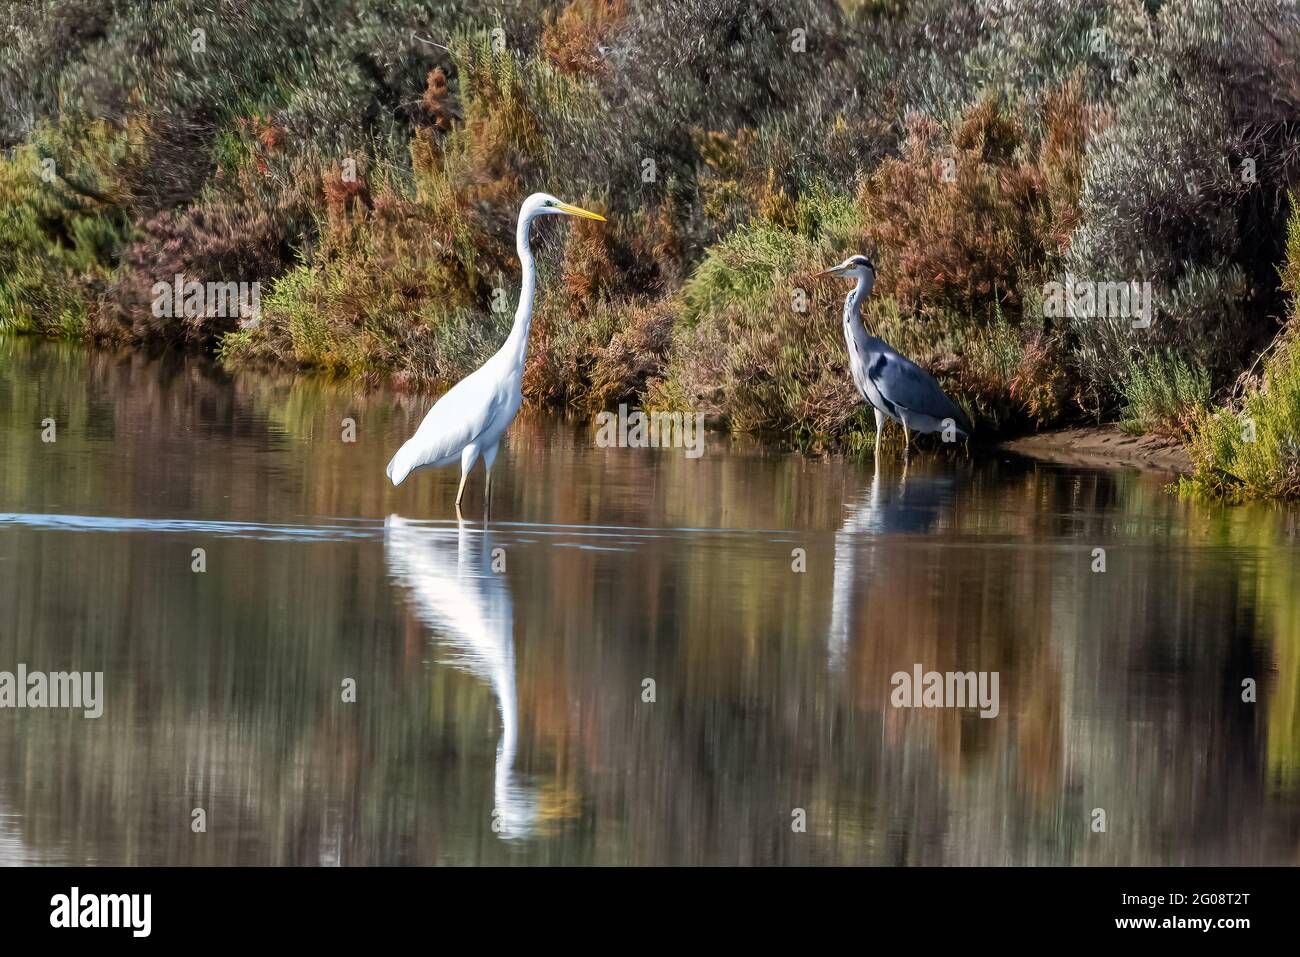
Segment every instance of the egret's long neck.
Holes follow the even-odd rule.
[[[519,300],[512,329],[503,350],[511,359],[513,364],[522,370],[525,358],[532,316],[536,281],[535,265],[529,244],[529,232],[530,218],[521,217],[517,227],[516,241],[517,253],[522,269],[522,280]]]
[[[873,282],[873,278],[864,275],[858,279],[855,286],[846,297],[843,309],[844,323],[856,333],[860,332],[865,334],[861,313],[861,306],[870,293]]]

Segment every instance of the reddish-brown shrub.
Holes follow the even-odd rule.
[[[1042,263],[1045,255],[1041,177],[1037,167],[1020,159],[1025,136],[1019,124],[988,99],[969,109],[950,139],[934,119],[916,113],[909,118],[907,138],[899,158],[886,158],[861,188],[867,246],[876,250],[881,267],[876,287],[908,308],[921,311],[948,308],[964,315],[994,306],[1016,307],[1019,273]]]
[[[600,47],[625,19],[628,13],[626,0],[572,0],[558,15],[548,12],[542,34],[541,43],[543,52],[558,69],[570,75],[594,77],[602,73],[605,67]]]

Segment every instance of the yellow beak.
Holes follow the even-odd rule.
[[[570,215],[602,222],[608,222],[603,216],[585,209],[569,204],[562,202],[555,203],[556,208]]]

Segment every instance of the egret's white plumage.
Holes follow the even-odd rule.
[[[849,355],[851,375],[859,393],[874,409],[878,438],[888,418],[902,425],[910,443],[910,432],[928,433],[944,431],[948,422],[952,423],[954,432],[963,436],[969,435],[971,427],[965,413],[949,398],[931,375],[888,345],[883,339],[868,332],[863,323],[860,309],[874,285],[875,270],[867,256],[855,255],[819,274],[855,279],[855,286],[845,300],[843,315],[844,334]]]
[[[523,403],[521,387],[536,284],[536,270],[529,242],[529,226],[535,218],[545,215],[568,215],[603,221],[600,215],[563,202],[543,192],[529,196],[521,206],[516,233],[517,252],[522,268],[522,287],[511,333],[501,348],[480,367],[444,394],[427,414],[414,435],[395,453],[386,470],[393,485],[400,485],[411,472],[424,468],[437,468],[461,461],[461,478],[456,501],[458,509],[468,475],[481,455],[487,471],[485,499],[490,500],[491,472],[502,436]]]

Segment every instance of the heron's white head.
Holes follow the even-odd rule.
[[[865,279],[870,283],[874,283],[875,271],[873,264],[867,256],[858,254],[850,256],[841,263],[823,270],[815,275],[822,276],[831,276],[845,278],[851,278],[858,281]]]
[[[520,217],[521,221],[530,221],[538,216],[547,215],[565,215],[605,222],[605,217],[585,209],[564,202],[549,194],[539,192],[531,195],[525,200],[521,208]]]

